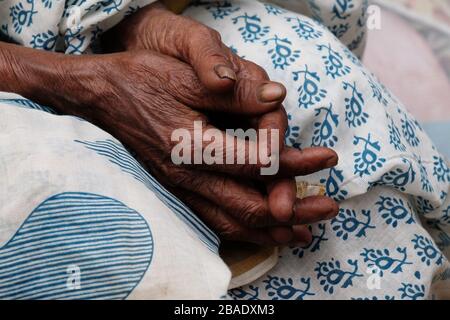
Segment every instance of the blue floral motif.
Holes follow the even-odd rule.
[[[45,8],[51,9],[52,7],[52,0],[41,0],[41,1]]]
[[[273,64],[275,69],[279,68],[283,70],[288,66],[289,66],[296,61],[296,59],[300,57],[300,50],[291,50],[292,42],[287,38],[279,38],[276,34],[274,37],[263,41],[263,45],[267,45],[273,41],[274,47],[270,48],[268,52],[271,57]]]
[[[420,235],[415,234],[413,239],[411,240],[414,244],[414,248],[417,254],[423,263],[430,267],[431,263],[435,261],[436,265],[442,265],[443,261],[443,256],[439,250],[435,247],[433,243],[430,239]]]
[[[351,98],[345,98],[345,106],[346,110],[345,114],[347,123],[349,127],[358,127],[366,123],[369,116],[366,112],[363,112],[364,100],[362,93],[359,92],[356,87],[356,83],[351,84],[343,81],[343,86],[344,90],[351,90]]]
[[[303,287],[294,287],[294,283],[293,279],[289,278],[283,278],[269,275],[267,279],[262,282],[267,284],[265,288],[267,291],[268,296],[272,298],[272,300],[304,300],[306,297],[315,295],[315,293],[311,292],[311,278],[300,278],[299,284]]]
[[[248,290],[246,290],[242,288],[237,288],[229,290],[229,295],[235,300],[259,300],[258,295],[259,297],[259,288],[252,285],[248,285]]]
[[[386,173],[378,180],[374,182],[370,182],[370,188],[377,186],[390,186],[402,191],[406,191],[407,186],[415,181],[416,172],[413,168],[412,163],[408,159],[402,158],[402,162],[408,164],[408,170],[404,171],[400,168],[395,169]]]
[[[127,10],[124,15],[124,17],[128,17],[129,16],[132,14],[136,13],[137,11],[141,9],[141,7],[137,5],[135,6],[130,6]],[[97,27],[98,29],[98,26]]]
[[[2,33],[6,36],[8,37],[9,35],[8,28],[8,24],[2,24],[0,27],[0,33]]]
[[[404,137],[410,146],[415,147],[419,145],[420,141],[418,137],[417,136],[416,129],[417,129],[416,125],[414,121],[409,120],[406,114],[404,114],[404,118],[401,119],[402,128],[402,132]]]
[[[333,21],[334,19],[345,20],[351,16],[350,10],[354,8],[353,0],[336,0],[335,3],[332,8],[333,18],[332,16]]]
[[[429,200],[419,196],[417,197],[416,198],[416,206],[417,208],[420,213],[425,215],[435,210],[436,209],[431,203]]]
[[[337,129],[339,123],[338,114],[334,114],[332,111],[332,105],[331,102],[328,108],[325,107],[317,108],[314,116],[318,117],[322,112],[325,114],[322,121],[318,121],[314,123],[314,129],[312,141],[312,146],[334,147],[338,140],[337,136],[334,134],[334,130]]]
[[[344,53],[348,60],[349,60],[356,66],[362,68],[363,66],[361,62],[355,54],[350,50],[346,46],[342,45],[341,49]]]
[[[27,5],[28,4],[29,8],[25,8],[22,2],[17,3],[16,5],[10,8],[10,16],[12,19],[15,32],[19,34],[21,33],[24,27],[30,27],[33,22],[33,17],[37,12],[35,9],[35,4],[34,0],[26,0]]]
[[[366,237],[366,233],[367,229],[373,229],[377,228],[373,225],[371,225],[371,210],[362,210],[360,215],[353,209],[345,209],[341,208],[337,217],[333,218],[331,222],[333,231],[335,231],[337,236],[344,240],[348,239],[349,234],[354,234],[356,238]],[[359,215],[362,219],[358,219]]]
[[[380,84],[377,80],[373,79],[372,76],[370,76],[366,74],[367,79],[368,77],[369,84],[371,88],[373,93],[373,97],[377,99],[379,103],[381,103],[385,106],[389,105],[387,100],[384,96],[384,91]]]
[[[433,156],[434,161],[433,166],[434,164],[433,172],[433,174],[439,182],[450,182],[450,169],[447,165],[442,157],[438,156]]]
[[[298,87],[299,97],[298,102],[300,107],[307,109],[317,103],[321,101],[326,97],[327,91],[324,89],[319,88],[320,78],[316,72],[309,71],[307,65],[305,65],[305,69],[297,72],[293,72],[293,77],[294,81],[301,81],[301,85]]]
[[[450,223],[450,206],[447,207],[447,208],[443,210],[442,222],[449,223]]]
[[[98,26],[96,26],[91,32],[91,42],[92,42],[98,39],[100,35],[105,31]]]
[[[388,125],[389,135],[390,144],[394,146],[394,148],[398,151],[402,151],[402,152],[406,151],[406,146],[403,144],[400,131],[393,121],[392,117],[388,116],[388,120],[389,118],[390,122]]]
[[[423,163],[421,158],[418,156],[417,155],[416,160],[420,170],[420,177],[422,188],[424,191],[428,192],[432,192],[435,190],[434,189],[428,177],[427,169],[426,168]]]
[[[219,1],[214,3],[214,5],[210,5],[206,6],[206,10],[207,10],[212,13],[213,18],[217,20],[219,19],[223,19],[227,16],[228,16],[232,13],[239,11],[240,9],[239,7],[235,7],[228,1],[227,1],[219,2]]]
[[[378,300],[386,301],[390,300],[394,301],[395,299],[395,297],[393,296],[385,295],[385,296],[381,298],[375,297],[377,296],[367,297],[363,297],[351,298],[351,300],[369,301],[380,301]]]
[[[416,285],[409,283],[402,283],[402,287],[397,290],[400,291],[401,295],[401,299],[405,299],[416,300],[423,298],[425,298],[425,285]]]
[[[48,32],[39,33],[32,36],[32,40],[31,40],[30,44],[33,48],[46,50],[47,51],[51,51],[55,48],[57,39],[58,39],[58,35],[53,33],[50,29]]]
[[[359,48],[365,38],[366,31],[364,29],[349,45],[348,43],[348,48],[351,50],[355,50]]]
[[[373,268],[381,277],[384,275],[384,272],[390,271],[393,275],[403,271],[403,266],[408,265],[412,265],[412,262],[407,261],[407,248],[405,247],[403,248],[399,247],[395,250],[402,256],[400,257],[393,257],[390,252],[387,248],[380,250],[371,249],[363,248],[361,255],[369,268]]]
[[[301,19],[297,17],[287,17],[285,18],[287,22],[295,22],[295,23],[292,27],[292,28],[297,34],[301,39],[303,39],[307,40],[320,38],[323,34],[323,32],[319,30],[316,30],[310,22],[306,20]]]
[[[408,202],[405,204],[403,200],[398,198],[385,197],[381,196],[379,201],[375,203],[378,207],[379,212],[386,223],[394,228],[397,228],[399,222],[406,219],[405,223],[410,224],[415,223],[414,219],[412,215],[412,209]]]
[[[362,151],[353,153],[355,160],[354,169],[354,173],[359,175],[361,178],[365,175],[369,175],[373,173],[378,169],[382,167],[386,160],[385,158],[379,157],[378,153],[382,150],[378,141],[372,141],[371,134],[368,134],[368,137],[366,138],[355,136],[354,145],[357,146],[362,142],[364,143],[364,148]]]
[[[340,38],[345,35],[350,28],[350,27],[349,23],[343,23],[345,24],[340,24],[334,25],[328,29],[338,38]]]
[[[327,75],[334,79],[347,75],[351,71],[351,67],[344,65],[343,58],[339,52],[333,50],[329,43],[328,46],[324,45],[317,45],[319,51],[327,51],[322,57],[324,61]]]
[[[107,0],[103,1],[97,2],[91,5],[87,10],[90,11],[100,11],[104,12],[109,15],[109,14],[113,14],[119,12],[120,12],[122,4],[123,4],[123,0]]]
[[[66,0],[65,5],[64,11],[63,13],[63,17],[69,17],[73,12],[73,8],[75,7],[79,7],[84,4],[85,4],[87,0]]]
[[[327,196],[339,201],[345,200],[345,199],[348,194],[347,190],[342,189],[339,185],[343,183],[344,179],[343,170],[339,170],[335,168],[331,168],[329,174],[328,178],[324,179],[323,177],[320,181],[321,184],[325,185],[326,193]]]
[[[269,4],[265,3],[267,4],[264,4],[266,10],[268,14],[270,14],[275,15],[275,16],[286,12],[286,11],[276,6]]]
[[[323,20],[321,16],[321,10],[320,6],[316,3],[316,0],[307,0],[309,6],[311,11],[312,16],[314,20],[320,23],[323,23]]]
[[[66,53],[69,54],[81,54],[83,45],[87,37],[81,34],[83,28],[78,26],[77,30],[73,31],[72,29],[67,29],[64,38],[64,40],[66,48]]]
[[[104,5],[103,13],[104,12],[108,14],[111,14],[115,12],[120,12],[122,3],[124,1],[120,0],[106,0],[103,5]]]
[[[287,145],[295,148],[299,148],[301,147],[301,143],[299,142],[300,132],[300,127],[295,125],[294,126],[288,125],[285,136],[285,140]],[[292,121],[292,117],[289,113],[288,116],[288,121],[290,122]]]
[[[326,230],[326,226],[324,223],[320,223],[313,226],[315,227],[309,226],[309,230],[311,231],[312,235],[312,240],[308,246],[306,247],[291,247],[292,251],[292,254],[301,258],[303,257],[306,251],[313,252],[319,251],[321,243],[328,240],[328,238],[325,238]],[[318,232],[315,231],[317,230]]]
[[[261,39],[261,37],[266,36],[271,29],[267,26],[261,26],[261,19],[256,15],[250,16],[246,13],[236,17],[232,19],[233,23],[236,24],[243,19],[244,23],[244,26],[238,28],[245,42],[254,42]]]
[[[329,261],[317,262],[317,267],[313,270],[317,272],[317,278],[323,287],[324,291],[330,293],[328,294],[333,294],[335,286],[341,285],[339,286],[344,289],[353,286],[353,279],[356,277],[363,277],[363,275],[358,272],[358,261],[349,259],[347,262],[349,266],[353,270],[349,269],[345,270],[341,265],[340,261],[336,260],[333,258]]]

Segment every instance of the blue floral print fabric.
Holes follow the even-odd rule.
[[[337,167],[299,179],[325,186],[327,194],[340,202],[339,215],[330,221],[312,225],[313,241],[307,248],[283,248],[277,266],[260,279],[246,286],[229,291],[233,298],[242,299],[420,299],[449,297],[450,288],[448,255],[450,242],[449,213],[450,170],[448,164],[410,113],[362,64],[355,54],[360,54],[364,46],[367,2],[358,0],[308,1],[280,1],[276,4],[253,1],[212,1],[189,9],[186,14],[220,31],[224,42],[245,58],[263,66],[273,80],[285,83],[288,93],[284,105],[288,114],[289,126],[286,136],[287,144],[294,147],[324,146],[335,149],[341,158]],[[312,12],[311,17],[292,12],[292,7],[304,13]]]
[[[91,50],[91,44],[95,42],[99,35],[119,22],[126,16],[134,12],[144,5],[154,2],[154,0],[109,0],[105,1],[89,0],[10,0],[0,0],[0,34],[5,38],[25,46],[50,51],[58,50],[70,54],[81,54]]]

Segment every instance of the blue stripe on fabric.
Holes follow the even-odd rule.
[[[150,265],[153,254],[153,238],[148,224],[140,214],[114,199],[92,194],[68,192],[56,195],[46,200],[34,210],[14,235],[0,250],[0,299],[125,299],[140,281]],[[67,267],[76,265],[80,270],[80,288],[76,289],[67,285],[69,276]],[[78,214],[83,220],[69,221],[57,211],[69,208],[74,219]],[[44,243],[38,234],[30,235],[30,229],[43,230],[46,234]],[[46,219],[32,219],[40,213],[45,214]],[[69,229],[73,225],[84,227],[77,230]],[[29,236],[25,242],[20,240],[21,235]],[[52,208],[51,203],[58,203],[59,209]],[[134,230],[139,230],[139,233],[129,235]],[[111,228],[111,224],[116,224],[120,227]],[[50,228],[51,223],[59,228]],[[117,208],[121,208],[121,213],[117,214]],[[112,216],[107,215],[111,209]],[[59,225],[68,227],[60,229]],[[31,219],[33,226],[29,226]],[[32,242],[36,247],[30,246]]]
[[[57,114],[49,107],[40,105],[28,99],[22,98],[12,98],[10,99],[0,99],[0,103],[3,103],[17,106],[32,109],[44,111],[53,114]]]
[[[124,147],[118,143],[112,140],[94,141],[96,142],[74,140],[100,155],[105,156],[112,163],[120,167],[123,172],[129,174],[142,183],[149,189],[154,192],[156,196],[176,214],[180,219],[194,231],[202,242],[214,253],[218,253],[219,241],[217,235],[213,232],[183,203],[166,189],[140,165],[138,161],[132,157]]]

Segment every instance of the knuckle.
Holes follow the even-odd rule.
[[[235,91],[234,100],[234,105],[240,109],[245,108],[243,107],[248,106],[249,101],[253,100],[251,95],[254,95],[254,91],[249,81],[239,81],[237,87]]]
[[[205,28],[208,30],[204,31],[209,35],[209,37],[218,42],[221,42],[221,37],[220,33],[216,30],[205,26]]]
[[[265,69],[253,62],[249,61],[246,60],[253,74],[258,78],[266,80],[269,80],[269,78],[268,74]]]

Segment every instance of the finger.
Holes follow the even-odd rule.
[[[294,178],[285,178],[287,179],[282,179],[269,182],[267,187],[268,193],[268,204],[271,213],[274,219],[279,222],[286,222],[291,221],[294,215],[294,206],[296,199],[296,184]]]
[[[281,226],[288,226],[313,223],[331,218],[337,215],[339,208],[336,202],[330,198],[323,196],[314,196],[296,200],[295,189],[290,180],[282,181],[275,184],[269,197],[270,201],[255,188],[251,186],[222,175],[212,174],[200,171],[174,170],[163,170],[155,172],[156,178],[174,188],[198,195],[206,200],[219,207],[226,212],[239,223],[247,227],[254,228]],[[280,212],[285,214],[282,219],[277,216]],[[183,173],[179,175],[173,175],[174,171]],[[288,195],[283,193],[289,188]],[[164,171],[172,171],[172,173],[164,173]],[[281,202],[285,206],[280,206]],[[289,213],[288,219],[286,213]]]
[[[312,239],[312,234],[308,227],[303,225],[296,225],[292,227],[293,233],[293,239],[294,237],[293,243],[297,246],[302,247],[306,247],[311,243]]]
[[[220,164],[215,160],[207,164],[203,163],[200,167],[205,170],[212,171],[211,170],[239,177],[244,177],[263,181],[272,180],[276,178],[285,178],[310,174],[336,165],[338,161],[338,156],[333,150],[321,147],[308,148],[301,150],[286,147],[278,157],[279,150],[273,146],[268,149],[269,142],[267,136],[257,136],[257,141],[252,140],[244,137],[237,137],[226,134],[220,135],[219,139],[211,138],[211,131],[209,134],[205,134],[206,141],[215,141],[210,143],[205,142],[203,148],[203,155],[212,153],[211,150],[217,151],[221,160]],[[207,147],[210,152],[204,152]],[[279,159],[279,167],[277,167],[277,160]],[[216,130],[214,136],[219,135]]]
[[[262,245],[267,245],[272,246],[282,244],[288,244],[290,241],[278,243],[278,240],[285,240],[282,238],[273,239],[268,231],[263,229],[254,229],[243,226],[221,209],[207,200],[188,192],[180,190],[177,190],[173,193],[178,197],[197,213],[202,220],[209,226],[221,237],[228,240],[250,242]]]
[[[277,221],[273,217],[270,211],[267,199],[259,190],[249,185],[224,175],[197,170],[184,173],[182,179],[178,179],[176,186],[190,192],[196,193],[217,206],[224,209],[231,216],[241,224],[252,228],[272,226],[277,225]],[[293,202],[290,210],[293,212]]]
[[[283,106],[276,109],[261,116],[258,120],[258,124],[257,129],[260,130],[268,130],[269,132],[273,132],[273,130],[278,130],[278,142],[280,151],[284,149],[285,143],[285,136],[288,125],[288,119],[287,114]]]
[[[270,79],[265,69],[253,62],[239,57],[234,54],[231,58],[237,66],[238,72],[238,77],[244,79],[266,81]]]
[[[183,55],[184,60],[191,65],[196,72],[199,78],[206,88],[214,92],[221,92],[230,91],[234,86],[237,79],[236,68],[230,60],[230,50],[222,43],[220,34],[215,30],[207,27],[197,22],[192,28],[190,33],[186,33],[184,40],[184,47],[187,49]]]
[[[336,201],[328,197],[324,196],[311,196],[303,199],[296,199],[293,210],[294,212],[294,224],[310,224],[334,218],[338,214],[339,210],[339,206]]]
[[[186,83],[181,91],[179,87],[175,88],[180,102],[194,109],[205,111],[223,112],[228,113],[254,116],[261,115],[279,108],[286,95],[286,88],[281,84],[276,82],[245,79],[238,79],[232,91],[226,93],[216,94],[201,86],[193,86],[192,84],[196,82],[196,78],[188,79],[184,76],[179,83]],[[172,84],[168,83],[169,87]]]
[[[336,166],[338,162],[338,155],[331,149],[323,147],[313,147],[300,150],[294,148],[286,147],[280,155],[280,169],[278,175],[284,177],[306,175],[328,168]]]
[[[174,132],[171,137],[170,146],[172,161],[176,164],[181,164],[185,166],[228,174],[241,178],[249,178],[267,181],[276,178],[284,178],[310,174],[336,165],[339,157],[333,150],[322,147],[307,148],[302,150],[285,147],[279,155],[279,150],[274,142],[278,142],[275,131],[268,135],[249,130],[248,131],[240,130],[223,132],[209,124],[204,126],[202,121],[194,121],[193,126],[187,136],[186,130]]]
[[[281,244],[288,244],[296,241],[295,240],[293,229],[290,227],[274,227],[269,229],[269,233],[271,237],[276,243]]]

